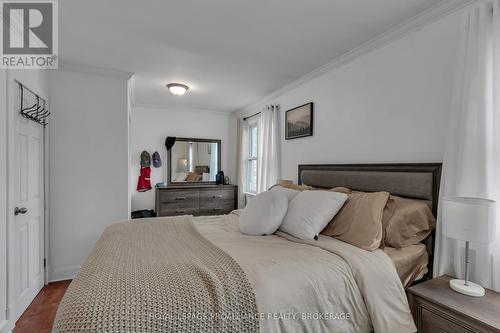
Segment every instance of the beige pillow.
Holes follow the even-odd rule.
[[[405,247],[411,245],[417,244],[427,237],[436,226],[436,221],[430,209],[426,203],[418,200],[403,198],[391,195],[386,207],[383,219],[383,223],[385,226],[385,235],[384,240],[385,246],[389,246],[397,248]]]
[[[351,189],[344,187],[336,187],[329,190],[331,191],[338,192],[342,193],[349,194],[353,192]]]
[[[371,251],[376,250],[380,245],[383,236],[382,223],[383,212],[390,194],[387,192],[375,192],[371,193],[357,192],[353,192],[348,195],[348,200],[340,211],[321,233],[328,236],[332,236],[338,239],[366,250]],[[331,191],[340,192],[334,189]]]
[[[303,185],[294,184],[287,181],[281,181],[271,187],[270,189],[275,188],[273,187],[279,186],[299,191],[311,190],[315,190],[315,188],[314,187],[302,184]]]

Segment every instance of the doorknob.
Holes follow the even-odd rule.
[[[24,207],[20,208],[19,207],[15,207],[15,214],[16,216],[20,214],[26,214],[28,210],[28,209]]]

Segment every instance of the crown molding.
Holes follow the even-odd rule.
[[[224,111],[212,109],[206,109],[194,107],[179,106],[173,105],[154,104],[144,103],[135,103],[130,107],[133,109],[138,108],[153,109],[169,111],[176,111],[185,112],[211,114],[227,116],[234,116],[234,113],[230,111]]]
[[[453,13],[458,11],[471,4],[479,0],[442,0],[442,1],[402,23],[394,27],[349,51],[346,52],[314,70],[259,99],[242,108],[233,111],[238,117],[243,116],[260,108],[269,101],[278,97],[289,91],[298,87],[332,70],[350,62],[372,51],[380,48],[402,38],[415,31]]]
[[[87,65],[85,64],[60,61],[58,71],[69,72],[74,72],[90,74],[120,79],[129,80],[135,73],[125,71],[108,68]]]

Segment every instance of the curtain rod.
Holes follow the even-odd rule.
[[[248,119],[258,115],[262,113],[261,112],[257,112],[257,113],[251,115],[243,118],[244,122],[245,121]]]

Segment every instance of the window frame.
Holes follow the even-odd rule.
[[[258,170],[258,135],[259,127],[257,122],[253,124],[249,125],[248,136],[248,145],[247,168],[247,177],[246,182],[247,192],[250,194],[257,194]],[[256,148],[254,152],[255,152],[255,156],[253,156],[252,151],[253,151],[252,147],[254,143],[253,130],[256,130],[255,143]],[[255,171],[255,175],[253,174],[253,170],[252,165],[255,161],[256,166]],[[251,184],[253,183],[253,180],[255,180],[254,189],[251,188]]]

